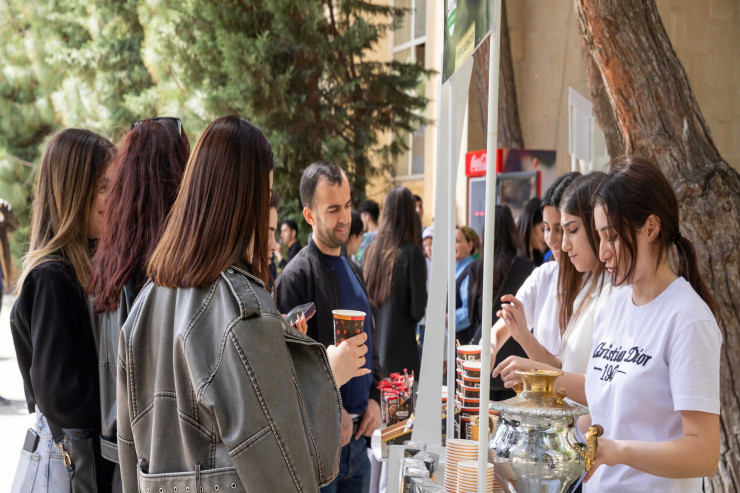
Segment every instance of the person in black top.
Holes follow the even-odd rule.
[[[496,313],[501,309],[501,296],[510,293],[515,293],[535,268],[531,260],[517,255],[519,240],[511,212],[507,205],[496,205],[495,210],[494,259],[493,280],[492,320],[496,320]],[[469,296],[470,304],[469,315],[471,326],[475,328],[473,343],[477,344],[481,337],[483,277],[483,255],[468,266],[470,276],[469,289]],[[505,344],[496,352],[496,365],[509,356],[514,355],[526,357],[524,350],[513,338],[509,338]],[[504,400],[516,395],[513,390],[505,388],[501,377],[491,380],[490,393],[491,400]]]
[[[298,254],[302,247],[297,237],[298,231],[297,223],[291,219],[286,219],[282,221],[280,228],[280,236],[282,243],[288,247],[288,251],[287,258],[283,258],[282,255],[281,249],[277,249],[275,253],[278,258],[280,268],[284,269],[287,264]]]
[[[363,268],[376,326],[376,343],[384,376],[406,369],[419,377],[420,360],[416,337],[416,325],[424,314],[427,300],[426,283],[426,267],[421,245],[421,221],[415,210],[414,199],[408,187],[396,186],[387,194],[383,210],[383,214],[375,241],[368,247],[363,264]]]
[[[334,344],[333,310],[340,309],[358,310],[366,314],[362,333],[351,339],[368,337],[365,342],[368,349],[365,366],[369,373],[354,378],[339,388],[345,413],[342,422],[340,468],[338,477],[329,485],[322,488],[322,493],[368,491],[370,479],[370,463],[366,452],[367,440],[381,424],[378,385],[381,374],[373,341],[373,326],[371,310],[362,275],[340,251],[349,238],[351,219],[351,201],[349,181],[343,170],[334,163],[322,161],[311,165],[303,172],[300,187],[304,218],[312,226],[313,234],[309,242],[285,268],[276,283],[276,306],[284,314],[294,307],[309,302],[315,302],[316,313],[308,322],[308,335],[326,346]]]
[[[109,491],[112,463],[102,460],[98,435],[100,428],[100,412],[97,352],[85,290],[88,284],[91,267],[89,257],[90,241],[100,237],[111,169],[109,165],[116,148],[107,139],[86,130],[66,129],[54,135],[47,146],[41,161],[32,214],[30,249],[25,258],[17,289],[18,297],[11,312],[10,323],[19,367],[22,375],[29,412],[36,412],[36,431],[42,438],[31,454],[21,456],[21,460],[37,462],[36,474],[45,474],[51,489],[62,487],[64,481],[80,481],[86,477],[94,477],[100,491]],[[82,446],[94,452],[81,458],[74,453]],[[71,461],[75,474],[71,480],[63,460]],[[33,477],[17,478],[29,491]],[[55,476],[53,471],[62,471],[63,476]],[[19,471],[26,469],[21,462]],[[58,466],[48,464],[57,460]]]
[[[544,262],[544,255],[548,250],[544,234],[544,224],[541,206],[542,202],[540,198],[532,198],[527,203],[524,209],[517,218],[516,225],[519,235],[519,245],[517,255],[531,259],[536,268]]]

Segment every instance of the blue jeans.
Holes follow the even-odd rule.
[[[369,493],[371,465],[367,455],[367,442],[364,436],[359,439],[352,438],[349,444],[345,445],[341,450],[339,472],[337,478],[328,485],[320,489],[321,493]]]
[[[35,429],[39,435],[38,447],[32,452],[21,450],[21,455],[11,490],[12,493],[28,492],[39,493],[65,493],[70,491],[71,487],[70,477],[65,465],[63,456],[59,448],[55,445],[46,419],[36,407],[36,424]]]

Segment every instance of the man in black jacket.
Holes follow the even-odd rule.
[[[298,305],[313,301],[316,307],[316,315],[308,321],[308,335],[325,345],[335,344],[332,311],[336,309],[352,309],[366,313],[364,330],[367,334],[368,351],[373,357],[366,360],[366,367],[372,370],[370,374],[352,379],[340,388],[344,409],[342,428],[342,446],[339,475],[335,481],[321,489],[322,493],[346,492],[365,492],[369,491],[370,465],[366,452],[366,439],[381,425],[378,383],[381,374],[373,341],[371,309],[362,276],[341,253],[341,248],[348,240],[351,221],[350,187],[346,174],[335,163],[317,162],[308,167],[303,174],[300,187],[304,218],[312,226],[313,236],[309,242],[286,267],[278,279],[276,287],[276,301],[279,311],[286,312]]]

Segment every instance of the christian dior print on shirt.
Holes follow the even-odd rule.
[[[593,352],[592,357],[593,370],[601,374],[600,380],[606,382],[611,382],[621,374],[627,374],[627,372],[634,371],[635,366],[640,367],[645,367],[649,363],[653,356],[646,353],[645,349],[638,346],[634,346],[626,349],[621,346],[614,348],[612,344],[602,341],[597,344]]]

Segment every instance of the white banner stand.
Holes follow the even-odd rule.
[[[447,287],[451,273],[452,314],[455,306],[454,278],[455,184],[459,163],[464,157],[465,150],[461,144],[463,125],[467,112],[468,90],[472,73],[473,61],[470,57],[442,88],[441,115],[447,115],[437,120],[438,138],[434,211],[434,235],[427,310],[427,321],[420,373],[419,386],[412,440],[427,443],[427,447],[441,447],[442,371],[441,363],[444,351],[445,317],[446,305],[443,301],[448,293]],[[448,381],[455,382],[454,369],[454,316],[449,318],[451,326],[448,336],[448,359],[451,349],[453,355],[448,366]],[[453,420],[448,420],[448,436],[452,436]],[[450,404],[454,406],[453,399],[448,399],[448,416]],[[445,176],[449,181],[445,187]],[[453,375],[450,381],[450,368]]]
[[[401,468],[404,455],[404,445],[392,445],[389,447],[388,470],[388,474],[387,493],[400,493],[402,487],[401,483],[402,479],[402,472]]]
[[[501,11],[501,0],[494,0],[493,18],[494,29],[491,34],[489,58],[489,76],[487,147],[486,197],[485,206],[485,234],[483,248],[483,286],[482,301],[481,362],[478,463],[478,493],[486,493],[488,456],[489,394],[490,384],[491,338],[493,291],[494,246],[495,224],[495,212],[497,188],[496,183],[496,158],[498,123],[498,97],[500,57]]]

